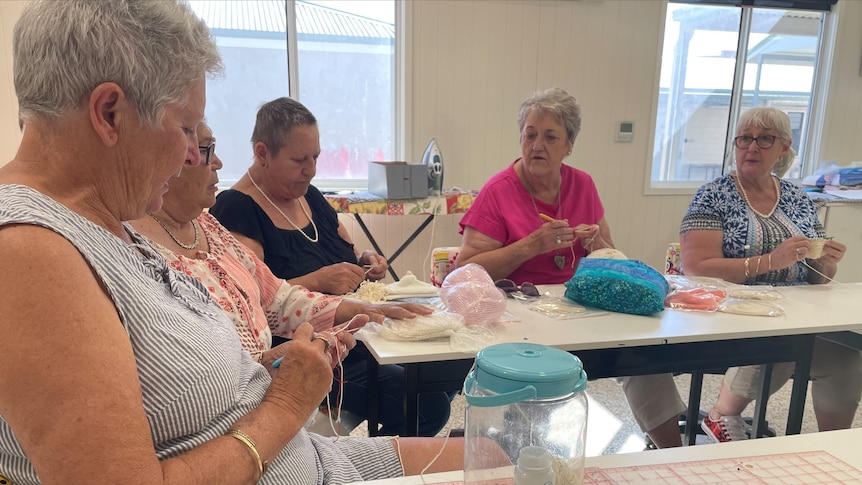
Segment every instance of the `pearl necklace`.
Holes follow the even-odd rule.
[[[170,230],[167,226],[162,220],[152,213],[148,212],[147,214],[157,222],[165,231],[176,244],[183,248],[187,250],[192,250],[197,248],[199,243],[199,232],[197,224],[193,218],[191,221],[192,226],[194,230],[194,240],[192,244],[185,244],[178,239]]]
[[[742,183],[742,181],[738,174],[736,176],[736,180],[740,189],[741,194],[746,203],[753,212],[760,216],[764,218],[770,218],[773,214],[777,207],[779,203],[780,196],[779,191],[779,185],[776,177],[772,176],[773,185],[775,189],[776,196],[776,200],[773,206],[770,211],[766,214],[764,214],[755,209],[751,203]]]
[[[308,235],[285,214],[267,195],[256,182],[248,170],[247,174],[251,182],[254,186],[261,194],[278,212],[286,220],[308,240],[313,243],[317,243],[319,239],[319,233],[316,225],[314,221],[303,205],[301,199],[297,199],[298,202],[303,212],[310,222],[314,232],[314,236],[313,238]]]

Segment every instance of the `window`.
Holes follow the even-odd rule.
[[[793,146],[799,154],[786,177],[799,178],[810,155],[806,141],[820,128],[813,122],[819,86],[817,82],[819,62],[823,55],[824,24],[829,14],[825,11],[708,5],[702,3],[732,3],[724,0],[705,2],[690,1],[668,4],[663,48],[651,177],[651,187],[697,187],[729,170],[733,133],[739,114],[754,106],[771,106],[784,110],[791,118],[793,130]],[[808,0],[796,3],[812,9],[818,2],[828,9],[835,0]],[[753,0],[743,0],[744,6]]]
[[[393,160],[396,155],[395,91],[395,0],[315,0],[191,0],[190,5],[212,30],[225,64],[225,76],[207,82],[207,119],[218,141],[218,153],[225,166],[220,172],[220,186],[227,187],[240,178],[253,161],[250,139],[259,105],[278,97],[291,96],[305,104],[317,118],[322,152],[317,165],[316,185],[333,188],[360,188],[366,186],[368,161]]]

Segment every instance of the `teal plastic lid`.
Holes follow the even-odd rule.
[[[511,398],[495,399],[492,405],[501,405],[510,404],[527,399],[551,399],[582,391],[586,388],[587,377],[580,359],[570,353],[551,347],[530,343],[505,343],[487,347],[477,353],[474,371],[468,377],[469,382],[475,379],[476,387],[492,392],[502,398],[505,394]],[[472,402],[468,394],[468,402]],[[528,389],[528,394],[523,393]]]

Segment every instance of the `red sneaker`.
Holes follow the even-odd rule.
[[[708,438],[717,443],[749,439],[745,429],[745,424],[741,416],[723,416],[717,420],[712,420],[709,415],[703,418],[701,426]]]

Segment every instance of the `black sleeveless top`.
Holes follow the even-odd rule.
[[[312,243],[297,230],[288,230],[277,228],[263,209],[250,196],[232,189],[219,193],[215,205],[208,211],[213,215],[230,231],[241,234],[260,243],[263,247],[265,257],[264,262],[278,278],[289,279],[305,275],[326,266],[342,262],[358,263],[352,246],[337,233],[338,221],[337,214],[317,188],[311,185],[305,195],[319,233],[318,243]],[[301,230],[313,238],[314,232],[310,223]]]

